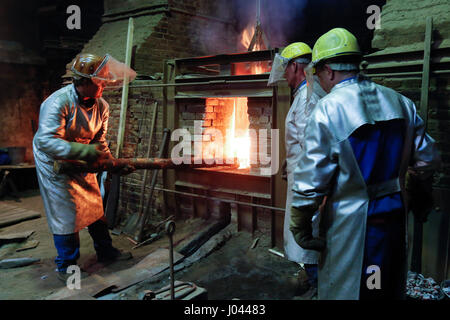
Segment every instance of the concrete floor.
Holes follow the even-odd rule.
[[[207,290],[209,300],[253,299],[258,300],[289,300],[294,298],[299,284],[304,282],[304,274],[297,275],[299,266],[269,252],[270,240],[266,235],[232,231],[232,236],[224,245],[196,263],[175,273],[176,280],[193,282]],[[62,288],[62,283],[56,276],[54,260],[56,253],[44,213],[42,200],[37,189],[21,193],[20,202],[8,198],[0,199],[5,203],[42,212],[42,217],[0,229],[0,234],[35,230],[29,239],[38,240],[40,244],[36,248],[20,252],[15,251],[21,244],[17,243],[7,244],[0,247],[0,259],[24,257],[33,257],[42,259],[39,263],[24,267],[0,270],[0,300],[23,299],[42,299]],[[86,230],[81,230],[80,235],[80,256],[79,264],[92,274],[105,275],[129,268],[158,248],[168,248],[168,238],[164,237],[148,245],[132,250],[134,244],[124,235],[112,236],[114,246],[122,250],[132,251],[133,259],[104,266],[96,262],[96,257],[91,238]],[[114,295],[103,296],[108,299],[133,300],[139,299],[144,289],[156,290],[168,284],[168,270],[158,276],[135,285]],[[199,219],[192,219],[185,221],[177,221],[177,230],[174,236],[174,243],[178,243],[192,234],[192,230],[199,230],[209,222]],[[260,239],[255,249],[250,248],[256,236]],[[233,225],[229,225],[228,230],[234,230]]]

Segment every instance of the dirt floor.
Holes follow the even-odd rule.
[[[205,257],[184,268],[176,267],[175,280],[192,282],[196,285],[206,289],[208,300],[229,300],[233,299],[276,300],[309,299],[300,297],[298,289],[304,285],[304,272],[297,273],[300,269],[298,265],[270,252],[270,239],[264,235],[252,235],[246,232],[237,232],[235,225],[229,225],[225,229],[231,236],[225,243]],[[0,234],[30,231],[35,231],[28,240],[38,240],[39,244],[37,248],[16,252],[24,243],[8,243],[0,246],[0,260],[5,259],[25,257],[40,258],[39,262],[29,266],[0,270],[0,300],[10,300],[15,299],[36,300],[43,299],[59,290],[65,285],[57,278],[54,261],[56,253],[44,213],[42,200],[37,189],[21,193],[19,202],[12,198],[2,198],[0,202],[41,212],[41,218],[26,221],[0,229]],[[86,229],[80,232],[81,257],[78,264],[92,275],[97,274],[103,276],[132,267],[145,257],[159,248],[169,248],[168,238],[164,236],[148,245],[133,249],[134,244],[124,235],[112,235],[113,243],[118,249],[132,252],[134,259],[114,263],[106,266],[97,262],[91,239]],[[169,271],[167,270],[157,275],[114,294],[108,293],[97,298],[104,300],[133,300],[142,299],[143,290],[156,290],[169,284]],[[193,233],[199,232],[212,222],[199,219],[192,219],[185,221],[177,221],[174,238],[175,250],[179,249]],[[251,248],[256,238],[260,238],[256,246]]]

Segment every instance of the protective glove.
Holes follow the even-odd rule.
[[[406,175],[405,187],[408,197],[408,208],[413,212],[414,218],[418,221],[423,223],[427,221],[428,216],[432,210],[433,204],[432,185],[433,179],[432,175],[426,178],[420,178],[420,176],[409,171]]]
[[[99,158],[102,153],[99,148],[99,144],[85,144],[74,142],[70,142],[70,153],[69,151],[68,159],[80,160],[84,160],[89,162],[93,162]]]
[[[307,207],[298,208],[292,207],[291,209],[291,213],[290,230],[293,234],[294,238],[298,245],[304,249],[322,251],[325,249],[325,240],[321,238],[314,238],[312,234],[312,219],[314,215],[317,210],[317,206],[311,206]]]

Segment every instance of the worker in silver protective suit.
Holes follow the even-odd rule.
[[[286,47],[280,54],[276,53],[269,78],[268,85],[272,85],[277,84],[280,80],[285,79],[292,90],[294,99],[285,120],[285,133],[286,155],[285,170],[287,182],[287,195],[284,222],[284,249],[285,255],[289,260],[303,265],[308,276],[309,292],[309,296],[314,296],[317,291],[317,265],[319,253],[313,250],[306,250],[300,247],[296,242],[289,228],[290,224],[290,218],[291,204],[293,193],[292,189],[293,183],[293,172],[297,164],[303,146],[306,121],[314,108],[317,101],[326,94],[319,85],[315,86],[311,96],[307,98],[307,84],[304,69],[311,61],[311,56],[312,50],[308,45],[302,42],[294,42]],[[313,225],[314,233],[318,233],[318,214],[313,216]],[[297,294],[304,294],[304,292],[297,292]]]
[[[79,255],[79,231],[87,226],[94,243],[98,261],[107,262],[131,258],[131,254],[122,252],[113,247],[104,216],[103,204],[95,174],[91,173],[71,174],[56,174],[53,170],[54,159],[76,159],[90,162],[102,158],[111,158],[112,156],[105,139],[108,123],[109,105],[102,97],[104,88],[119,86],[124,81],[131,80],[136,76],[135,72],[108,55],[101,57],[90,54],[81,54],[76,59],[71,69],[73,73],[73,83],[58,90],[48,97],[41,105],[39,119],[39,128],[33,140],[33,148],[39,185],[49,227],[53,235],[57,254],[55,261],[59,272],[58,277],[64,281],[68,278],[67,271],[68,266],[75,265]],[[134,169],[129,167],[119,173],[124,174],[130,173]]]
[[[404,299],[406,290],[407,258],[407,214],[408,198],[405,189],[405,178],[407,171],[420,184],[430,183],[430,178],[439,165],[440,159],[433,139],[424,132],[424,124],[411,100],[388,88],[377,84],[357,72],[361,56],[356,38],[344,28],[335,28],[320,37],[314,45],[311,64],[307,68],[307,78],[313,79],[312,75],[316,74],[322,87],[328,94],[318,102],[306,126],[305,146],[294,172],[294,191],[291,216],[291,229],[297,242],[304,248],[320,251],[318,282],[318,299]],[[311,219],[324,198],[328,197],[321,218],[319,236],[314,236],[311,231]]]

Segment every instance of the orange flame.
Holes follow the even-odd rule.
[[[249,129],[250,124],[247,111],[247,97],[237,97],[235,98],[219,98],[222,108],[227,109],[227,119],[223,119],[223,127],[220,129],[221,133],[219,139],[213,132],[218,128],[211,127],[204,131],[203,136],[203,158],[209,158],[222,157],[226,162],[229,159],[237,159],[240,169],[250,168],[250,149],[251,149]],[[207,98],[206,105],[210,105],[211,101],[217,100],[217,98]],[[210,134],[215,135],[212,139]]]
[[[231,117],[227,135],[227,142],[225,147],[227,156],[238,159],[239,165],[239,169],[250,168],[250,138],[248,129],[249,127],[249,121],[247,111],[247,97],[240,97],[238,98],[234,98],[233,112]]]
[[[270,67],[268,61],[257,61],[259,62],[237,63],[235,65],[235,75],[256,74],[260,74],[270,72]],[[248,49],[255,34],[256,29],[254,25],[250,24],[242,31],[240,39],[240,44],[246,49]],[[252,51],[258,51],[267,49],[264,44],[260,41],[255,41]]]
[[[249,48],[252,38],[253,35],[255,31],[255,29],[252,25],[248,25],[243,31],[241,35],[241,39],[240,42],[243,46],[245,49]]]

